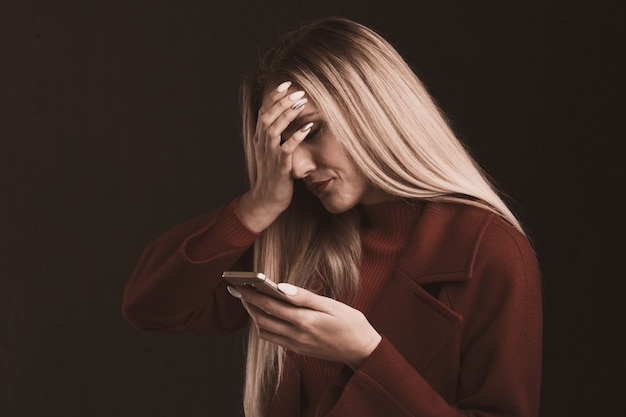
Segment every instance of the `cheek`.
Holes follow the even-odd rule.
[[[360,170],[356,169],[352,169],[348,172],[343,171],[345,175],[342,182],[342,187],[340,187],[340,194],[336,197],[348,204],[354,204],[362,201],[368,193],[370,183]]]
[[[345,161],[345,165],[346,169],[349,174],[349,178],[355,189],[361,189],[367,184],[369,184],[369,182],[363,171],[357,166],[355,162],[350,159]]]

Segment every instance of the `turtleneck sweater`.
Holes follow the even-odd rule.
[[[350,305],[367,315],[373,305],[385,282],[389,277],[420,213],[420,206],[411,205],[403,201],[390,201],[377,204],[363,206],[365,217],[360,232],[362,247],[362,256],[358,291],[355,301]],[[325,391],[339,374],[344,365],[332,362],[310,357],[301,357],[302,404],[303,417],[314,415],[316,405],[323,395]]]

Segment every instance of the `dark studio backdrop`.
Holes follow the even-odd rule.
[[[0,2],[0,417],[62,416],[236,416],[239,411],[243,352],[242,333],[219,339],[195,335],[149,335],[132,328],[121,316],[122,289],[144,247],[164,230],[226,202],[245,190],[246,180],[240,142],[238,91],[240,78],[259,53],[276,42],[278,34],[316,17],[340,14],[371,26],[393,43],[416,70],[480,162],[515,202],[515,208],[533,236],[545,277],[545,336],[542,416],[624,416],[625,374],[622,297],[624,274],[617,264],[624,254],[623,221],[615,196],[623,187],[623,69],[624,39],[618,2],[536,1],[387,1],[374,4],[343,1],[176,1],[154,0],[102,1],[12,1]]]

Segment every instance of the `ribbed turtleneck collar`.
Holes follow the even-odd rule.
[[[394,200],[370,205],[362,205],[365,217],[361,231],[364,247],[373,245],[380,249],[397,250],[404,245],[423,206],[418,203],[409,203],[403,200]]]

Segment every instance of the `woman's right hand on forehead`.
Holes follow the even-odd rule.
[[[238,206],[238,214],[243,223],[250,229],[256,232],[260,232],[269,226],[290,204],[293,194],[292,159],[293,153],[311,130],[310,124],[296,130],[288,137],[282,137],[288,126],[306,106],[307,101],[304,91],[294,89],[290,89],[291,82],[284,82],[276,89],[266,94],[258,114],[254,143],[256,168],[256,181],[252,188],[241,197]]]

